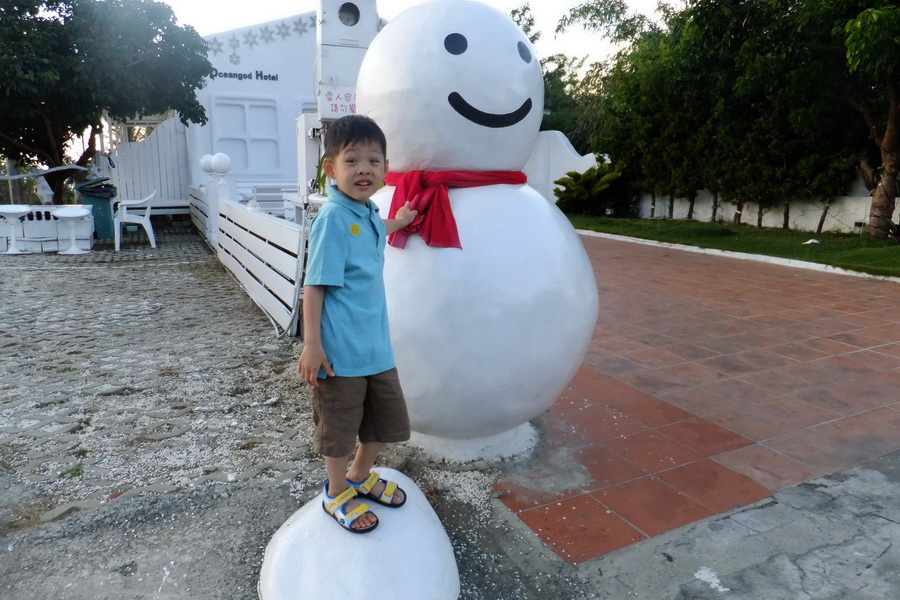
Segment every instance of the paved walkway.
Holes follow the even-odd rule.
[[[577,376],[540,423],[545,433],[539,459],[495,485],[504,503],[564,559],[577,563],[696,521],[752,503],[777,491],[900,449],[900,283],[821,272],[602,238],[582,237],[594,266],[601,300],[600,317],[590,349]]]

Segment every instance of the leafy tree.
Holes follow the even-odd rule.
[[[900,174],[900,9],[891,2],[877,1],[829,0],[820,10],[839,24],[845,19],[842,31],[836,31],[843,39],[846,50],[847,64],[850,72],[859,76],[859,83],[849,100],[864,118],[872,138],[879,148],[883,172],[873,191],[869,225],[870,236],[884,238],[890,232],[897,236],[897,227],[892,221]],[[811,16],[817,16],[816,8],[807,6]]]
[[[647,17],[641,13],[631,12],[625,0],[592,0],[572,8],[569,13],[561,18],[556,29],[556,33],[562,33],[574,25],[580,25],[589,30],[600,33],[614,42],[621,43],[630,43],[639,38],[644,32],[657,30],[657,26]]]
[[[756,2],[745,0],[741,3],[753,23],[752,32],[740,49],[735,61],[739,74],[734,87],[735,93],[749,100],[757,118],[755,122],[766,130],[764,144],[760,148],[768,173],[762,183],[778,196],[772,199],[773,205],[779,201],[784,205],[783,227],[788,228],[790,199],[824,197],[826,209],[834,197],[848,193],[854,177],[854,165],[858,156],[869,144],[863,122],[847,100],[847,91],[856,88],[844,64],[843,54],[828,29],[835,18],[820,10],[822,5],[804,0],[782,0],[775,2]],[[810,9],[817,13],[814,19]]]
[[[587,75],[585,87],[591,87],[596,91],[583,97],[584,109],[579,118],[582,128],[588,130],[592,148],[609,156],[613,162],[623,166],[629,182],[637,188],[647,189],[655,194],[658,182],[653,176],[659,172],[647,166],[654,159],[651,147],[654,142],[656,124],[651,113],[649,117],[646,108],[649,99],[646,93],[647,86],[654,80],[653,69],[649,74],[642,68],[645,63],[643,57],[653,52],[652,45],[646,44],[640,51],[628,54],[621,54],[612,64],[594,65]]]
[[[585,92],[584,85],[578,74],[584,63],[584,59],[571,58],[561,54],[556,54],[542,60],[545,95],[545,113],[540,130],[558,130],[563,132],[581,154],[591,153],[590,132],[582,126],[581,116],[584,110],[585,100]]]
[[[206,123],[206,115],[195,94],[213,70],[206,57],[207,44],[190,26],[179,26],[170,7],[154,0],[24,0],[0,4],[0,81],[4,82],[0,98],[0,154],[24,164],[41,164],[51,167],[67,164],[66,151],[70,141],[89,130],[87,147],[74,163],[84,167],[96,152],[96,140],[104,113],[119,120],[177,110],[183,122]],[[65,170],[45,175],[58,202],[66,180],[73,173]]]
[[[848,102],[847,90],[860,91],[836,58],[843,60],[831,30],[854,0],[694,0],[679,11],[662,6],[662,28],[628,12],[623,2],[590,2],[575,8],[559,27],[580,23],[628,45],[598,77],[601,95],[596,104],[593,139],[599,150],[628,165],[632,178],[649,192],[692,199],[702,187],[735,204],[738,223],[746,201],[760,206],[757,222],[761,223],[763,212],[783,203],[787,225],[790,198],[821,196],[831,197],[846,193],[852,178],[851,157],[864,156],[866,142]]]
[[[541,32],[535,30],[535,21],[529,3],[525,4],[512,10],[510,15],[512,19],[522,30],[526,35],[532,44],[536,44],[541,36]]]
[[[583,154],[590,152],[587,135],[578,126],[578,115],[581,111],[581,103],[578,98],[580,83],[578,72],[584,65],[584,59],[569,58],[563,54],[556,54],[541,59],[545,92],[544,96],[545,114],[542,120],[540,130],[558,130],[565,133],[576,149]],[[512,10],[510,16],[534,45],[540,38],[542,32],[535,30],[535,21],[528,2],[520,7]]]
[[[884,90],[865,82],[848,68],[843,36],[849,20],[864,2],[849,0],[743,0],[739,1],[702,0],[686,11],[698,14],[706,4],[716,4],[733,9],[747,34],[735,54],[736,78],[732,89],[736,100],[745,105],[739,118],[725,121],[731,137],[742,149],[739,154],[744,157],[732,186],[736,198],[760,202],[763,208],[782,202],[785,208],[783,226],[788,227],[790,199],[824,197],[825,211],[833,198],[847,193],[854,177],[853,163],[857,163],[859,173],[871,175],[869,158],[872,139],[881,146],[880,163],[886,159],[878,131],[865,127],[862,116],[876,112],[879,105],[886,106]],[[879,211],[879,193],[875,191],[872,212],[888,216],[873,217],[869,233],[883,238],[885,223],[890,223],[893,201]],[[721,35],[722,23],[714,24],[708,13],[702,21],[714,37]],[[888,48],[880,47],[874,52],[887,52]],[[874,178],[866,175],[864,179],[874,184]],[[880,220],[882,231],[873,226]]]
[[[591,111],[594,130],[593,140],[597,149],[626,164],[629,179],[652,194],[654,207],[657,195],[666,195],[670,198],[668,216],[672,216],[675,196],[686,197],[692,202],[702,185],[701,173],[707,145],[698,139],[698,133],[709,123],[712,100],[701,84],[709,69],[690,56],[680,45],[686,22],[671,11],[666,12],[666,30],[637,14],[628,15],[625,4],[609,3],[591,12],[584,4],[561,27],[590,15],[600,15],[603,21],[583,24],[591,29],[607,31],[617,41],[626,43],[626,48],[604,67],[596,67],[589,73],[599,91]],[[627,26],[615,25],[611,20],[627,22]]]

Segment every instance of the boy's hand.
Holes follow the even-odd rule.
[[[298,370],[304,381],[312,387],[319,387],[317,378],[320,367],[324,367],[327,375],[333,377],[334,373],[321,344],[305,343],[298,362]]]
[[[394,219],[398,221],[401,229],[412,223],[419,211],[411,209],[409,200],[404,206],[399,207],[394,217]]]
[[[411,224],[418,215],[418,211],[410,209],[410,202],[406,202],[404,206],[399,207],[392,219],[384,220],[385,227],[388,234],[391,234],[404,228]]]

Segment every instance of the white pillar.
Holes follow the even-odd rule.
[[[208,197],[210,198],[209,207],[210,211],[208,224],[210,245],[215,246],[218,238],[219,226],[218,227],[219,215],[219,208],[222,203],[229,200],[233,200],[230,186],[225,176],[231,167],[231,158],[226,154],[222,153],[218,153],[212,157],[211,164],[214,175],[208,190]]]
[[[203,233],[208,244],[212,247],[211,230],[210,223],[213,218],[213,206],[217,210],[215,178],[212,163],[213,154],[205,154],[200,159],[199,163],[202,171],[206,174],[206,178],[200,188],[203,192],[203,201],[205,204],[206,217],[205,228]]]

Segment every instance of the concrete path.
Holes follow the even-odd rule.
[[[885,599],[896,595],[900,543],[900,457],[895,439],[897,340],[883,338],[898,302],[898,284],[699,255],[617,241],[584,238],[598,273],[603,311],[595,344],[576,380],[553,409],[536,421],[545,442],[534,460],[495,471],[446,472],[421,463],[413,449],[398,445],[384,461],[410,474],[430,498],[455,544],[466,600],[545,599]],[[88,256],[0,256],[0,599],[253,598],[264,547],[279,525],[318,492],[323,468],[308,446],[311,423],[305,392],[293,369],[300,343],[275,337],[272,327],[184,221],[159,225],[159,249],[152,250],[136,233],[118,254],[102,243]],[[633,513],[607,490],[644,481],[657,490],[631,496],[633,503],[661,496],[666,500]],[[678,448],[684,460],[659,469],[643,453],[667,460],[661,448]],[[612,423],[628,424],[624,439],[607,436]],[[590,528],[607,522],[609,535]],[[740,493],[728,495],[738,476]],[[871,380],[889,384],[874,391]]]

